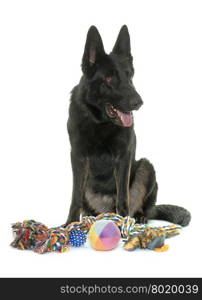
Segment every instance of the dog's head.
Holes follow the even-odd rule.
[[[91,26],[88,32],[82,62],[82,69],[84,76],[85,86],[87,86],[87,93],[86,102],[97,121],[111,121],[119,126],[130,127],[133,123],[133,116],[132,111],[138,109],[143,103],[141,97],[136,91],[132,81],[134,70],[132,62],[133,59],[131,53],[130,38],[127,26],[125,24],[120,31],[114,47],[112,51],[108,56],[105,52],[103,44],[100,34],[95,26]]]

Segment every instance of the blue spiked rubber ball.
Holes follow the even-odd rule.
[[[85,233],[83,232],[85,231],[79,230],[74,230],[69,233],[69,242],[71,246],[75,247],[79,247],[85,244],[87,238]]]

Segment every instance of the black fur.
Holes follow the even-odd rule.
[[[121,29],[112,52],[108,56],[105,52],[101,37],[96,27],[92,26],[88,32],[82,63],[83,75],[78,85],[73,89],[69,111],[68,129],[71,145],[71,159],[73,174],[73,187],[72,200],[67,223],[79,220],[80,214],[87,215],[96,215],[103,212],[115,212],[123,216],[129,215],[136,218],[137,222],[146,222],[148,218],[163,219],[183,225],[187,225],[190,220],[190,213],[183,208],[169,205],[155,206],[158,189],[154,167],[147,159],[135,160],[136,145],[136,138],[133,126],[132,110],[137,110],[143,103],[141,98],[133,86],[132,79],[134,72],[130,44],[130,39],[127,27],[124,25]]]

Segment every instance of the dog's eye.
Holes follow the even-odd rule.
[[[105,76],[105,80],[109,85],[111,83],[112,79],[112,77],[111,76],[107,76],[106,78]]]

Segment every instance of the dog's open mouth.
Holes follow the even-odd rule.
[[[107,115],[114,121],[120,125],[125,127],[129,127],[132,126],[133,122],[133,115],[131,111],[127,112],[124,112],[116,108],[112,105],[107,105],[106,108]]]

